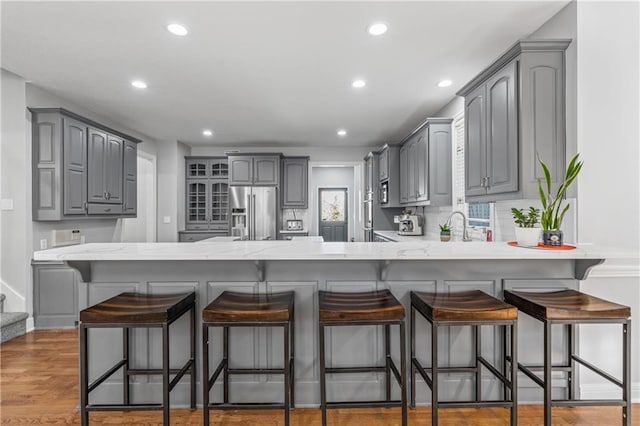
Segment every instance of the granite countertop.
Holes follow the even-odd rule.
[[[391,244],[356,242],[328,242],[320,243],[308,240],[248,241],[218,242],[214,240],[195,244],[173,243],[91,243],[34,252],[34,261],[127,261],[150,260],[345,260],[475,260],[502,259],[598,259],[610,258],[637,259],[639,254],[628,250],[590,245],[581,245],[575,250],[558,251],[529,248],[512,247],[503,242],[450,242],[442,243],[438,241],[401,242]]]

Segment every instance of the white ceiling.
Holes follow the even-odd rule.
[[[427,116],[432,115],[451,100],[457,90],[519,38],[527,36],[566,5],[567,1],[427,2],[17,2],[2,2],[2,67],[55,94],[81,104],[92,111],[156,139],[179,140],[192,145],[214,144],[224,146],[373,145],[396,142]],[[366,33],[367,24],[377,20],[388,22],[390,29],[386,35],[374,38]],[[175,37],[164,29],[169,22],[181,22],[191,31],[187,37]],[[132,88],[129,81],[138,78],[147,81],[149,88],[143,91]],[[358,91],[349,84],[357,77],[367,80],[367,87]],[[439,80],[446,78],[453,80],[453,85],[444,89],[436,87]],[[204,128],[213,128],[215,136],[209,139],[200,134]],[[348,129],[347,138],[337,138],[336,129]]]

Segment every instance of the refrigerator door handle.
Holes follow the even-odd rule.
[[[253,236],[252,240],[256,240],[256,214],[255,210],[256,200],[256,196],[254,193],[252,196],[252,222],[253,232]]]
[[[252,225],[252,212],[251,197],[248,193],[247,195],[247,199],[246,203],[247,207],[247,224],[246,222],[247,230],[247,238],[248,240],[252,240],[252,234],[253,230]]]

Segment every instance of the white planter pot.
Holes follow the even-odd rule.
[[[541,228],[530,228],[516,227],[515,230],[516,238],[518,246],[529,247],[533,247],[537,246],[540,239],[540,234]]]

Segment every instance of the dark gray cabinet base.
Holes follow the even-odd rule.
[[[32,262],[33,284],[33,309],[34,325],[36,329],[61,328],[71,328],[76,326],[78,318],[78,288],[79,278],[76,271],[61,262]]]

